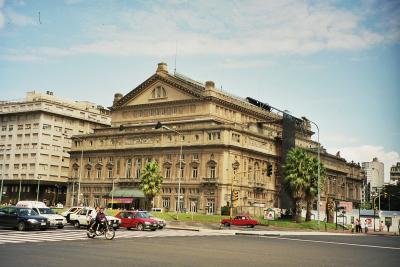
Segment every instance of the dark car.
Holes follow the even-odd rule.
[[[16,228],[21,231],[32,229],[36,229],[45,230],[49,227],[49,223],[47,218],[38,215],[38,213],[32,209],[28,208],[9,206],[11,207],[4,207],[0,209],[0,226],[12,228]]]
[[[158,222],[150,217],[147,213],[140,212],[134,211],[123,211],[118,213],[115,217],[121,219],[121,227],[124,227],[128,229],[135,228],[138,230],[142,231],[148,229],[155,231],[158,227]]]

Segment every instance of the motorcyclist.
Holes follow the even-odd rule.
[[[89,228],[93,230],[93,228],[94,230],[96,225],[97,227],[97,221],[96,219],[98,214],[100,210],[100,208],[101,207],[97,206],[94,211],[93,209],[89,215]]]
[[[104,210],[102,206],[97,213],[96,219],[96,223],[99,224],[103,221],[106,220],[106,215],[104,214]]]

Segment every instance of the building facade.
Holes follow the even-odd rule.
[[[238,210],[244,212],[252,212],[266,208],[280,206],[280,196],[283,192],[281,180],[282,152],[282,114],[257,106],[216,88],[213,82],[200,83],[177,73],[169,74],[166,63],[160,63],[155,74],[124,96],[120,94],[115,94],[112,109],[112,126],[108,128],[96,128],[92,134],[77,136],[72,145],[70,166],[71,174],[68,190],[67,203],[71,204],[79,196],[84,205],[109,205],[112,200],[120,205],[137,208],[142,204],[143,199],[137,191],[140,176],[145,164],[155,159],[161,167],[164,180],[161,192],[154,200],[154,206],[171,211],[177,210],[179,202],[180,210],[212,214],[220,214],[224,207],[229,206],[232,190],[238,192]],[[342,157],[329,154],[321,148],[321,160],[327,168],[326,193],[322,193],[322,200],[329,196],[359,203],[361,197],[362,178],[360,165],[348,163]],[[311,140],[313,134],[309,121],[305,118],[296,127],[295,144],[308,150],[310,154],[317,155],[318,143]],[[156,122],[161,122],[167,128],[155,129]],[[180,148],[182,144],[182,159],[180,163]],[[76,183],[80,184],[79,192],[76,191]],[[182,199],[178,202],[178,194]]]
[[[71,139],[72,135],[91,133],[95,127],[109,127],[111,119],[108,110],[88,102],[81,102],[69,101],[58,98],[49,91],[45,93],[28,92],[25,99],[17,101],[0,101],[0,170],[3,186],[2,203],[15,203],[19,200],[35,200],[46,201],[49,205],[60,202],[65,204],[66,189],[69,173],[69,151],[71,147]]]
[[[378,188],[382,188],[384,184],[384,164],[381,162],[379,162],[378,158],[375,157],[371,162],[363,162],[362,164],[362,168],[363,168],[367,178],[367,182],[369,185],[371,189],[371,191],[377,191]]]
[[[391,166],[390,173],[390,183],[393,184],[398,184],[400,181],[400,162],[397,162],[396,165]]]

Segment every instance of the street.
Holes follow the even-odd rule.
[[[99,238],[91,240],[84,237],[86,231],[67,229],[62,231],[46,232],[47,235],[54,234],[61,236],[65,233],[80,233],[80,240],[52,242],[45,241],[35,242],[8,243],[0,245],[1,266],[25,266],[28,262],[36,266],[132,266],[282,266],[397,266],[400,259],[400,237],[360,236],[286,236],[279,237],[226,235],[222,230],[220,234],[213,232],[201,232],[178,230],[164,230],[153,232],[146,232],[119,230],[115,239],[110,241]],[[34,240],[36,236],[44,234],[43,232],[25,232],[20,235],[29,236],[28,240]],[[0,234],[0,241],[4,241],[6,234],[13,235],[20,232],[10,232],[3,230]]]

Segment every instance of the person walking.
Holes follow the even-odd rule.
[[[365,225],[364,221],[361,220],[360,223],[360,231],[362,234],[364,227],[365,229]]]
[[[360,220],[358,219],[356,219],[355,223],[356,227],[355,225],[356,229],[356,233],[359,233],[360,231]]]
[[[368,223],[367,219],[365,219],[364,226],[364,233],[367,234],[368,232]]]

